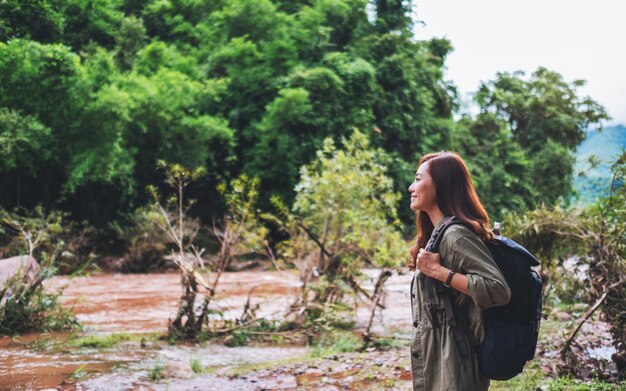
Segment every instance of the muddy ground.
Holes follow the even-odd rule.
[[[213,342],[171,345],[158,338],[166,332],[167,321],[175,312],[180,290],[178,273],[143,275],[98,275],[74,279],[65,290],[62,299],[63,305],[73,309],[84,328],[83,332],[71,334],[39,334],[0,339],[0,390],[46,389],[79,390],[173,390],[354,389],[411,389],[411,377],[407,343],[411,328],[408,291],[410,275],[394,273],[387,283],[386,309],[375,320],[373,330],[377,335],[389,337],[377,348],[370,348],[362,352],[340,352],[351,347],[330,345],[326,350],[315,347],[307,347],[305,341],[278,338],[272,343],[252,343],[248,346],[229,347]],[[251,289],[255,287],[252,298],[254,304],[259,304],[258,315],[278,319],[284,314],[298,288],[298,277],[292,272],[258,271],[225,274],[218,290],[216,304],[227,317],[238,317]],[[550,376],[555,373],[559,346],[567,331],[584,307],[554,311],[543,327],[537,356],[528,369],[536,377]],[[607,325],[596,318],[584,327],[579,338],[577,348],[583,359],[582,363],[593,370],[609,373],[615,370],[608,361],[613,351]],[[366,327],[371,308],[367,303],[357,301],[357,334]],[[496,382],[494,389],[525,389],[518,379],[511,383]],[[366,270],[363,285],[371,290],[378,271]],[[56,289],[69,283],[66,277],[57,277],[49,282],[48,289]],[[118,339],[109,345],[85,342],[85,337],[93,337],[97,343],[112,335]]]

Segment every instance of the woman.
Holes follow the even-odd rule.
[[[470,336],[460,330],[455,318],[461,317],[466,321],[477,342],[484,339],[484,332],[482,311],[490,307],[507,304],[510,298],[510,290],[504,278],[483,241],[492,240],[489,218],[476,193],[468,169],[460,156],[449,151],[424,155],[420,160],[415,180],[409,188],[411,209],[417,211],[416,223],[417,235],[416,243],[411,249],[409,268],[416,270],[411,289],[413,324],[411,355],[414,390],[488,390],[490,381],[479,373],[476,356],[472,351]],[[424,250],[431,235],[447,216],[455,216],[464,224],[454,224],[446,230],[439,246],[439,254]],[[457,316],[451,316],[450,307],[454,305]],[[450,287],[444,295],[441,282]]]

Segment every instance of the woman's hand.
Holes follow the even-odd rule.
[[[417,256],[416,267],[418,269],[427,276],[443,282],[447,281],[450,276],[450,270],[441,265],[441,256],[437,253],[432,253],[420,248]],[[458,272],[453,274],[452,278],[449,279],[450,286],[456,290],[466,295],[469,295],[469,291],[467,285],[468,283],[466,275]]]
[[[419,270],[427,276],[432,277],[438,279],[438,275],[440,274],[443,267],[441,264],[441,258],[440,254],[436,253],[432,253],[427,251],[422,248],[418,251],[416,266]]]

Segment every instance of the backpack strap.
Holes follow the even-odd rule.
[[[440,282],[432,278],[428,277],[426,280],[427,302],[426,304],[429,317],[434,328],[435,327],[439,327],[439,319],[437,313],[435,293],[438,289],[438,284],[441,285]],[[424,249],[429,252],[437,252],[439,246],[448,227],[458,222],[455,216],[445,217],[439,226],[434,229]]]
[[[435,293],[442,299],[446,317],[451,326],[451,330],[461,357],[465,357],[472,353],[479,344],[469,326],[467,321],[454,303],[451,288],[445,287],[440,281],[429,277],[426,282],[430,282],[431,288],[427,289],[428,295],[428,302],[427,304],[434,327],[438,326],[438,319],[435,312]],[[440,244],[447,229],[454,224],[463,224],[460,220],[454,216],[449,217],[445,217],[443,222],[433,232],[426,246],[426,251],[438,253]],[[463,342],[463,335],[467,338],[470,344],[471,353]]]
[[[435,229],[433,231],[430,238],[426,245],[425,250],[431,252],[438,252],[439,246],[443,238],[445,231],[451,226],[455,224],[460,224],[463,222],[454,216],[449,217],[445,217],[442,223]]]

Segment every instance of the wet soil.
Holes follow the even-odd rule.
[[[77,335],[65,333],[24,335],[16,338],[0,338],[0,390],[62,389],[69,390],[356,390],[376,389],[411,390],[410,362],[406,343],[411,331],[409,297],[410,274],[394,275],[386,282],[385,310],[375,318],[373,329],[374,334],[396,337],[396,348],[384,347],[363,352],[336,353],[315,358],[311,349],[301,344],[290,345],[264,344],[231,348],[214,342],[171,345],[157,338],[166,332],[168,319],[174,316],[180,292],[179,274],[175,273],[138,275],[107,274],[76,278],[70,281],[65,277],[57,277],[47,282],[47,288],[53,290],[66,286],[61,301],[65,307],[72,309],[85,329]],[[229,318],[239,317],[249,293],[253,287],[252,303],[260,305],[257,315],[281,320],[299,287],[297,274],[285,271],[247,271],[223,274],[214,303]],[[546,375],[555,375],[560,345],[568,329],[584,309],[579,307],[576,317],[569,311],[554,312],[543,326],[536,358],[531,365]],[[613,347],[606,324],[596,317],[583,327],[576,346],[587,367],[605,365],[600,370],[608,373],[615,370],[609,362]],[[75,343],[77,337],[88,335],[99,337],[121,332],[130,334],[121,342],[105,348],[78,347]],[[357,329],[363,331],[369,319],[371,307],[368,303],[356,301]],[[367,290],[371,291],[379,271],[366,269],[362,283]],[[496,389],[506,389],[505,384]]]
[[[18,390],[47,388],[105,390],[118,389],[162,389],[161,385],[149,377],[157,372],[165,378],[166,389],[239,389],[300,387],[321,380],[310,374],[303,377],[289,374],[287,369],[259,376],[257,380],[228,375],[228,371],[244,366],[257,365],[271,366],[282,361],[304,359],[307,354],[306,346],[262,346],[230,348],[213,343],[171,346],[156,340],[150,333],[161,335],[167,330],[167,323],[175,314],[180,293],[180,276],[176,273],[154,274],[105,274],[74,278],[71,282],[65,277],[56,277],[46,282],[47,290],[64,289],[60,303],[73,310],[87,335],[104,335],[114,333],[134,333],[139,335],[135,340],[118,344],[110,348],[77,348],[70,343],[76,336],[65,334],[24,335],[17,338],[0,338],[0,390]],[[252,304],[259,304],[258,316],[281,320],[300,286],[297,274],[289,271],[247,271],[223,274],[216,294],[215,307],[223,312],[226,319],[239,317],[252,287]],[[380,334],[409,336],[410,323],[408,290],[410,275],[395,275],[387,281],[386,309],[375,319],[373,331]],[[358,328],[364,329],[368,321],[371,309],[368,303],[355,301]],[[378,270],[366,270],[362,286],[372,291]],[[203,375],[199,375],[190,370],[193,361],[202,369]],[[354,378],[355,368],[344,373],[348,379]],[[339,372],[329,379],[342,378],[344,374]]]

